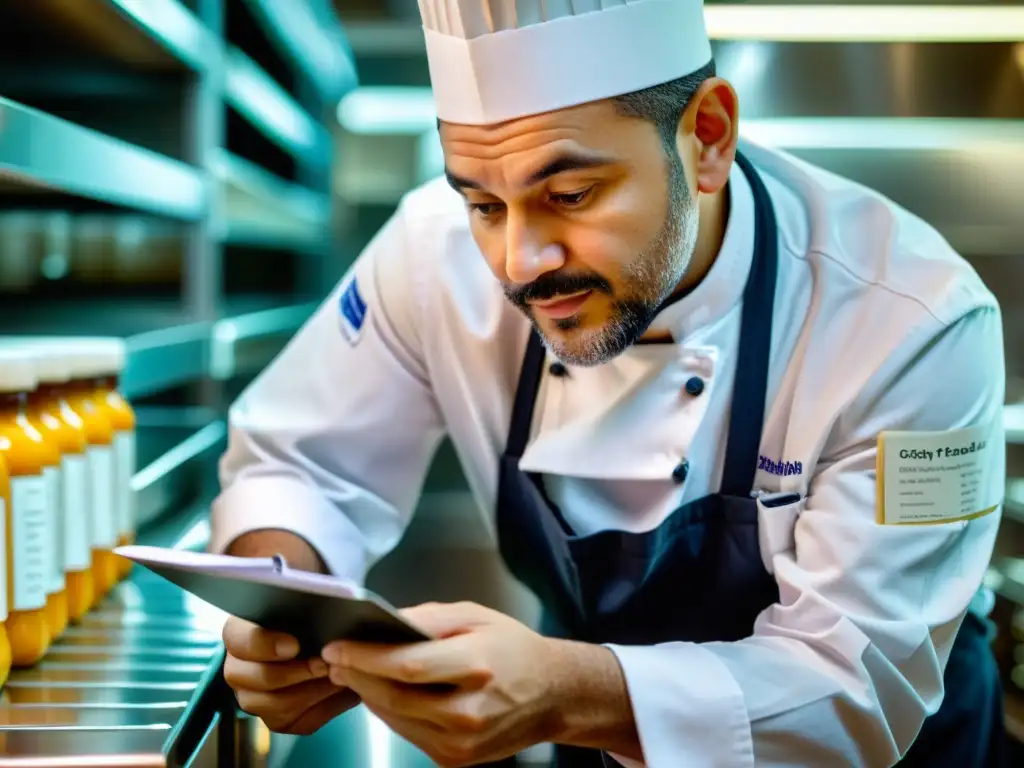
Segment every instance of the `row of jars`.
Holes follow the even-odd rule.
[[[134,541],[135,517],[131,480],[135,467],[135,415],[117,387],[126,356],[123,343],[116,340],[85,340],[73,342],[53,339],[0,338],[0,559],[0,661],[0,686],[5,682],[11,668],[29,667],[39,662],[69,624],[81,618],[130,572],[129,562],[113,554],[114,547]]]

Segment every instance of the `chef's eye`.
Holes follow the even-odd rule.
[[[556,204],[565,207],[575,207],[581,205],[587,198],[591,190],[587,189],[577,192],[569,193],[551,194],[551,200]]]
[[[490,219],[496,217],[504,208],[503,204],[494,202],[488,202],[484,203],[469,203],[469,207],[472,212],[484,219]]]

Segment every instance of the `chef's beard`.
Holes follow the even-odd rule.
[[[697,239],[699,215],[697,205],[688,194],[684,169],[678,156],[673,149],[669,153],[669,207],[662,226],[647,248],[633,261],[625,266],[615,290],[607,279],[595,273],[552,273],[522,287],[504,286],[506,297],[526,314],[550,351],[564,364],[586,367],[596,366],[611,360],[636,343],[648,329],[664,303],[676,289],[692,259]],[[554,322],[563,335],[555,337],[547,335],[539,325],[529,304],[533,300],[542,300],[589,290],[612,297],[611,315],[603,326],[591,329],[579,329],[579,319],[574,317]]]

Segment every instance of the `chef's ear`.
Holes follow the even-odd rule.
[[[739,108],[738,97],[732,85],[725,79],[715,76],[707,79],[695,92],[681,118],[676,137],[681,149],[688,145],[691,152],[695,154],[695,169],[697,188],[700,193],[710,194],[716,192],[725,186],[734,160],[738,138],[738,126]]]

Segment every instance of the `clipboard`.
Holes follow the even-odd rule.
[[[245,558],[137,545],[116,547],[114,553],[135,562],[188,592],[233,616],[244,619],[266,629],[291,635],[300,643],[299,657],[319,656],[323,647],[332,641],[341,640],[395,644],[424,641],[431,638],[400,616],[396,609],[379,596],[353,583],[330,576],[291,569],[282,557]]]

